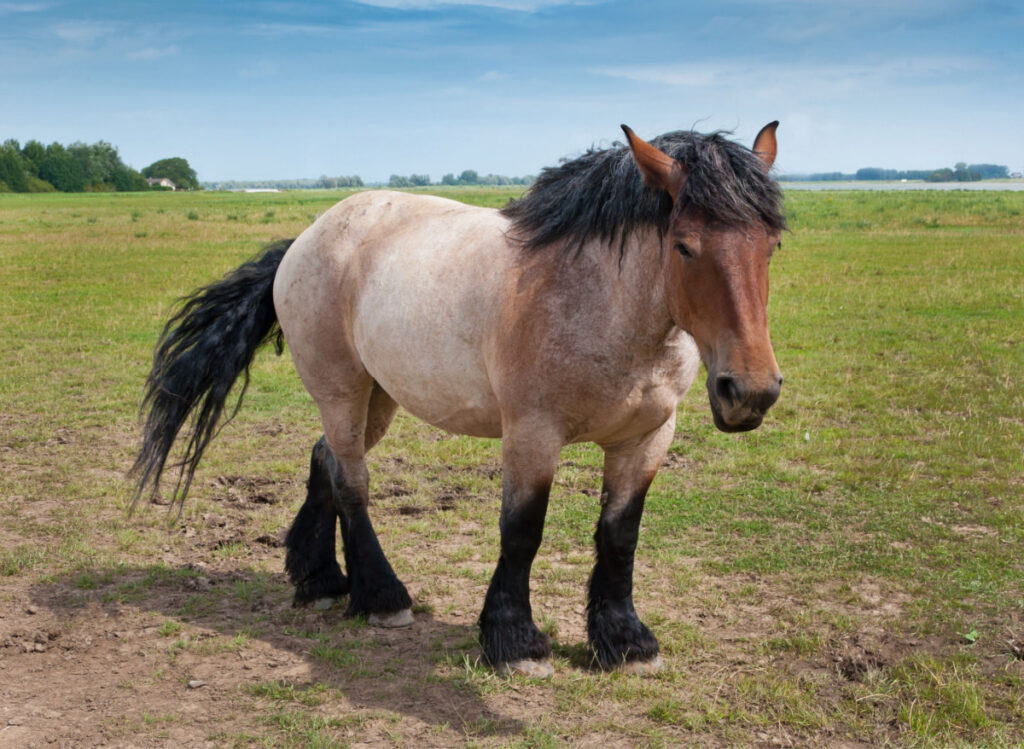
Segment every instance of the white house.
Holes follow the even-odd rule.
[[[164,177],[165,178],[147,178],[146,180],[150,187],[155,185],[157,186],[170,188],[173,191],[177,189],[175,183],[168,178]]]

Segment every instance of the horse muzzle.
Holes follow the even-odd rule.
[[[710,374],[706,383],[715,426],[723,432],[740,432],[754,430],[762,423],[765,413],[778,399],[782,384],[782,375],[776,372],[771,375],[758,377],[727,374]]]

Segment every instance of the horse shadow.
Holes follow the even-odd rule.
[[[86,569],[35,584],[30,592],[32,604],[55,615],[59,627],[96,639],[121,629],[142,652],[166,659],[176,679],[184,673],[213,674],[210,684],[238,682],[243,692],[272,698],[276,688],[307,695],[334,689],[357,710],[393,712],[441,729],[447,727],[469,735],[510,735],[524,730],[521,721],[496,713],[481,697],[489,680],[500,678],[479,665],[476,626],[441,620],[425,607],[414,608],[415,624],[398,630],[372,627],[362,619],[344,617],[345,598],[325,611],[291,607],[292,588],[284,575],[251,569],[216,570],[190,565],[174,567],[157,564],[140,566],[114,566]],[[152,669],[153,658],[146,656],[138,669]]]

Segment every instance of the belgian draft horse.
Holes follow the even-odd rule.
[[[623,125],[627,141],[544,170],[527,194],[498,211],[433,197],[384,191],[363,191],[336,204],[295,239],[272,244],[259,256],[185,299],[158,341],[142,407],[149,410],[136,469],[138,497],[156,492],[173,444],[186,421],[191,421],[174,495],[182,500],[238,377],[248,383],[248,368],[259,346],[284,336],[300,377],[319,409],[324,435],[312,450],[308,494],[286,538],[286,564],[298,606],[349,595],[347,613],[387,627],[412,623],[411,600],[380,547],[370,520],[366,453],[383,437],[399,405],[425,421],[450,432],[502,439],[503,486],[498,560],[478,622],[484,660],[504,673],[549,675],[550,642],[532,620],[528,576],[541,540],[549,493],[562,446],[586,440],[605,452],[600,514],[595,535],[596,560],[589,583],[587,614],[588,642],[598,665],[644,673],[661,664],[657,639],[637,617],[632,598],[634,556],[645,495],[673,439],[677,407],[704,362],[713,423],[725,432],[755,429],[779,394],[782,381],[771,346],[766,313],[769,261],[785,226],[780,188],[769,172],[776,156],[776,121],[761,129],[751,150],[718,134],[673,132],[645,142]],[[339,519],[347,578],[336,559],[335,526]]]

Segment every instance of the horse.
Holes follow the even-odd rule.
[[[769,262],[785,227],[781,190],[770,172],[777,153],[776,121],[762,127],[750,149],[719,133],[671,132],[646,142],[623,124],[626,140],[545,169],[525,195],[499,210],[474,207],[440,197],[376,190],[357,193],[331,207],[295,239],[278,241],[221,279],[188,295],[162,331],[145,388],[143,442],[135,464],[135,503],[147,492],[155,499],[171,449],[186,421],[191,421],[173,495],[183,502],[204,451],[222,420],[229,391],[240,377],[243,383],[232,417],[241,404],[255,351],[265,343],[286,341],[299,376],[319,410],[324,434],[312,449],[306,498],[287,534],[285,567],[301,607],[349,597],[346,613],[382,627],[413,624],[411,599],[379,545],[369,515],[367,453],[385,434],[399,406],[447,432],[502,439],[502,490],[498,560],[478,620],[483,660],[501,673],[550,676],[550,640],[533,622],[529,591],[531,565],[541,541],[549,494],[562,446],[591,441],[604,450],[603,481],[586,611],[588,647],[598,667],[650,674],[662,666],[658,641],[633,608],[633,566],[645,496],[674,438],[677,407],[704,362],[713,423],[725,433],[755,429],[779,396],[782,381],[769,336],[767,313]],[[347,576],[336,557],[335,525],[340,526]]]

